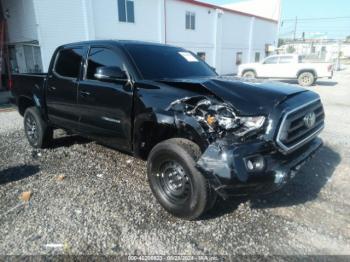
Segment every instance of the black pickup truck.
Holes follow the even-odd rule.
[[[63,45],[55,51],[47,74],[37,75],[14,75],[13,80],[13,93],[19,112],[24,118],[24,129],[29,142],[35,148],[49,147],[53,142],[53,130],[59,128],[84,136],[137,157],[147,160],[148,178],[153,193],[162,206],[173,215],[186,219],[196,219],[213,206],[218,196],[226,199],[230,196],[269,193],[279,189],[291,179],[305,162],[322,146],[322,142],[317,136],[324,127],[324,109],[317,93],[291,85],[218,76],[214,70],[192,53],[181,48],[172,46],[132,41],[92,41]]]

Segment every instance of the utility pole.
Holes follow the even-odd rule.
[[[341,54],[342,41],[340,40],[338,40],[338,50],[337,59],[336,66],[336,70],[339,71],[341,70],[340,60]]]
[[[296,36],[297,28],[298,19],[296,16],[295,20],[294,31],[294,39],[293,37],[294,41],[296,40]]]

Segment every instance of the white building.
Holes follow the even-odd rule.
[[[19,72],[26,72],[47,71],[54,49],[62,44],[84,40],[113,39],[119,39],[138,40],[163,43],[184,47],[204,57],[207,63],[216,68],[219,73],[224,74],[237,73],[237,64],[259,60],[265,57],[270,46],[276,46],[278,24],[277,20],[250,14],[192,0],[49,0],[1,0],[4,16],[8,21],[11,62],[13,70]]]

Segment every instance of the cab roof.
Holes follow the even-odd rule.
[[[70,43],[62,45],[61,47],[69,47],[80,46],[99,45],[112,45],[121,46],[131,44],[145,45],[162,46],[172,46],[170,45],[153,42],[150,42],[134,40],[94,40],[92,41],[85,41]]]

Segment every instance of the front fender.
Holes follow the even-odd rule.
[[[203,151],[208,147],[209,143],[206,133],[198,122],[193,118],[184,114],[172,111],[160,110],[151,111],[142,113],[136,116],[134,121],[133,140],[133,149],[135,156],[145,159],[150,151],[154,146],[162,141],[175,137],[188,139],[196,143],[201,149]]]

